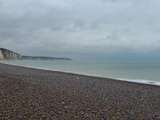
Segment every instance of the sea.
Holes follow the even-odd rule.
[[[145,84],[149,84],[160,85],[160,60],[147,60],[143,59],[138,60],[134,59],[135,60],[127,59],[117,59],[113,58],[115,59],[82,59],[62,60],[5,60],[0,62],[2,63],[28,67],[48,70],[59,71],[70,73],[82,74],[85,75],[102,77],[109,78],[113,78],[117,80],[122,80],[139,83]]]

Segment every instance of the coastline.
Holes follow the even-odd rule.
[[[68,74],[72,74],[85,76],[92,77],[107,79],[111,79],[113,80],[125,82],[128,82],[140,84],[144,85],[142,84],[151,85],[160,86],[160,82],[158,81],[151,80],[145,79],[147,80],[143,79],[135,79],[121,78],[108,77],[99,75],[89,74],[85,73],[87,74],[75,72],[62,71],[60,70],[55,70],[47,68],[41,67],[35,67],[24,65],[11,64],[5,63],[0,63],[1,64],[9,65],[17,67],[22,67],[31,69],[44,70],[56,72],[60,72]]]
[[[143,84],[135,83],[124,81],[115,80],[108,78],[104,78],[89,76],[67,73],[56,71],[45,70],[22,67],[12,65],[0,64],[0,119],[8,119],[15,120],[19,119],[28,120],[28,119],[33,120],[37,119],[70,120],[122,120],[159,120],[160,116],[160,88],[159,86]]]

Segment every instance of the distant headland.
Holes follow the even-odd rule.
[[[20,59],[21,60],[26,59],[39,60],[37,59],[48,60],[73,60],[71,58],[67,58],[63,57],[59,58],[61,57],[55,57],[41,56],[30,56],[22,55],[18,53],[8,49],[4,48],[0,48],[0,60],[4,60],[15,59]]]

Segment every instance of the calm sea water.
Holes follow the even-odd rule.
[[[98,76],[103,77],[116,78],[124,80],[139,82],[148,82],[152,84],[159,84],[160,82],[160,61],[156,61],[148,60],[150,61],[138,60],[133,60],[135,61],[127,60],[113,60],[109,59],[111,60],[74,60],[70,61],[56,60],[16,60],[0,61],[4,63],[17,65],[30,67],[37,68],[47,69],[51,70],[68,72],[81,74],[88,75]]]

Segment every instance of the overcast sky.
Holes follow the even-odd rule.
[[[4,47],[9,48],[13,50],[19,51],[25,54],[36,54],[51,55],[55,53],[63,54],[68,53],[80,54],[81,53],[90,53],[121,52],[131,51],[132,52],[141,52],[160,51],[160,0],[0,0],[0,47]]]

